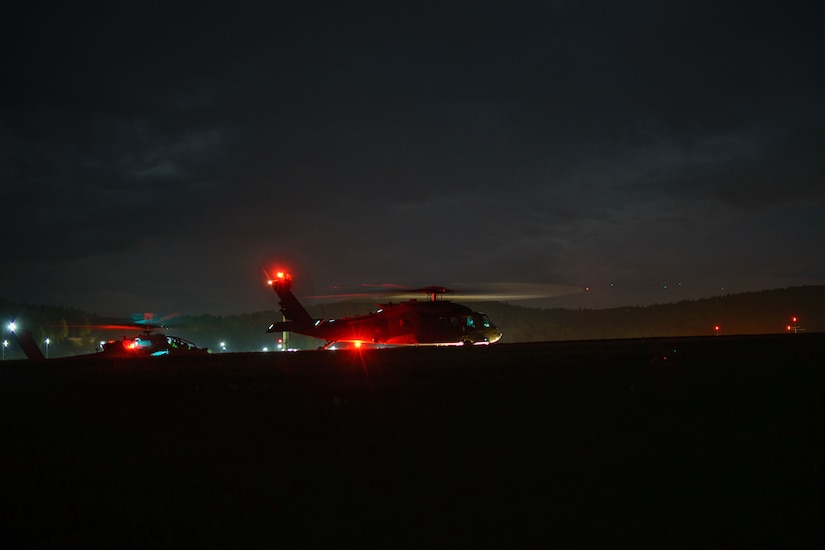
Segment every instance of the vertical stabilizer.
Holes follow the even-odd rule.
[[[296,326],[307,327],[312,325],[313,319],[291,291],[292,277],[285,273],[279,272],[275,278],[270,280],[269,283],[273,288],[279,297],[281,309],[280,310],[286,319],[294,322]]]

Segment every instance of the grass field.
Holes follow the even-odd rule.
[[[325,352],[216,354],[201,358],[137,360],[84,359],[0,364],[1,519],[3,547],[56,546],[379,546],[417,548],[458,544],[508,546],[589,546],[615,543],[688,547],[819,546],[825,539],[825,334],[509,344],[480,348],[418,348]]]

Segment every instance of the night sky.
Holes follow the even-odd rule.
[[[559,2],[433,3],[183,2],[24,3],[3,15],[3,77],[0,125],[2,250],[0,297],[23,303],[62,305],[113,316],[149,311],[226,314],[253,312],[278,307],[260,268],[287,259],[301,271],[301,293],[325,293],[331,286],[364,283],[439,285],[506,282],[570,285],[591,290],[545,301],[545,307],[605,307],[646,304],[825,282],[825,53],[822,8],[811,2],[749,2],[726,8],[719,2]]]

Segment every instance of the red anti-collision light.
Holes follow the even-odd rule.
[[[267,283],[271,286],[277,283],[289,283],[292,279],[291,275],[283,271],[278,271],[274,279],[270,279]]]

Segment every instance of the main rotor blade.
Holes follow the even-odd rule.
[[[146,312],[142,314],[132,314],[132,320],[135,325],[150,327],[159,327],[166,321],[179,316],[179,313],[173,313],[162,315],[158,315],[154,313]]]
[[[532,300],[564,296],[584,292],[584,289],[573,285],[536,283],[501,283],[488,283],[468,285],[458,284],[452,285],[453,290],[450,294],[451,299],[471,301],[501,301]]]
[[[366,283],[358,285],[335,285],[323,290],[329,291],[322,294],[318,294],[306,296],[307,299],[332,299],[337,300],[367,298],[372,299],[376,297],[385,297],[392,296],[403,293],[410,292],[405,286],[391,283]]]
[[[471,301],[503,301],[530,300],[559,297],[584,292],[582,288],[571,285],[556,284],[494,282],[492,283],[455,283],[446,287],[436,286],[414,288],[391,284],[372,284],[355,287],[332,287],[341,291],[306,297],[313,299],[331,299],[336,300],[359,299],[376,299],[401,300],[420,299],[427,296],[447,296],[443,299],[451,299]]]

